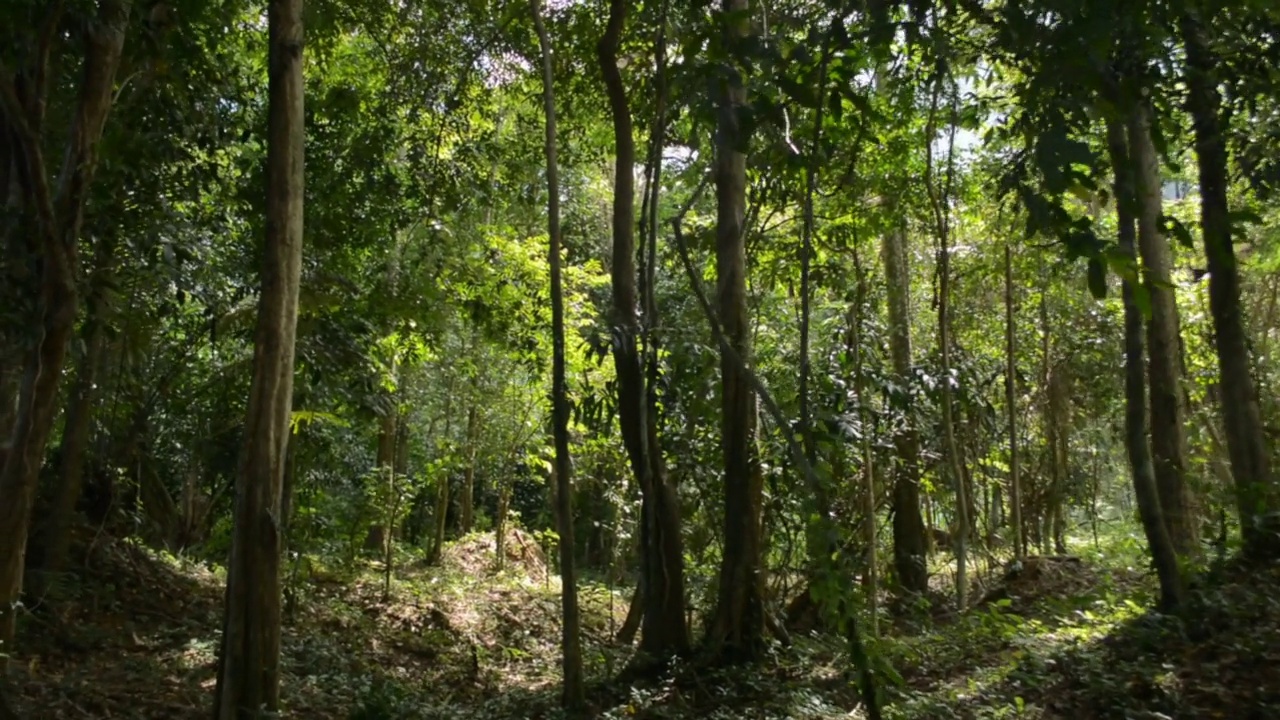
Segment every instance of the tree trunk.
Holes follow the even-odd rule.
[[[1131,115],[1128,130],[1136,202],[1138,246],[1144,270],[1143,281],[1150,303],[1151,315],[1147,330],[1147,339],[1151,444],[1155,476],[1160,495],[1163,517],[1175,549],[1182,556],[1193,554],[1197,549],[1196,522],[1191,511],[1185,478],[1187,462],[1186,413],[1182,398],[1182,374],[1180,344],[1180,323],[1172,281],[1172,259],[1170,246],[1159,230],[1162,205],[1159,159],[1151,135],[1151,108],[1140,103]]]
[[[755,444],[756,400],[744,369],[723,351],[721,355],[721,429],[724,469],[724,547],[719,571],[717,604],[705,638],[711,654],[725,660],[752,661],[764,651],[764,606],[761,569],[762,549],[762,481]],[[717,207],[716,240],[717,299],[719,319],[731,348],[744,363],[750,363],[751,342],[746,293],[745,215],[746,193],[746,130],[740,126],[741,109],[746,103],[746,91],[739,67],[729,68],[718,99],[716,156],[714,166]],[[749,35],[748,0],[722,0],[725,41],[732,55]]]
[[[1196,9],[1190,7],[1181,20],[1181,34],[1186,50],[1187,107],[1192,116],[1201,196],[1201,221],[1209,278],[1210,311],[1213,317],[1222,396],[1221,406],[1236,492],[1245,555],[1257,559],[1272,559],[1280,555],[1280,533],[1276,529],[1278,500],[1277,479],[1273,474],[1249,360],[1248,346],[1240,308],[1240,279],[1234,250],[1228,198],[1227,158],[1215,69],[1217,61],[1210,50],[1205,27]]]
[[[574,556],[571,467],[568,426],[569,418],[566,378],[564,301],[561,274],[560,221],[554,80],[551,42],[542,17],[541,0],[531,0],[534,22],[541,48],[548,206],[549,264],[551,285],[553,348],[552,396],[556,478],[556,512],[559,536],[560,571],[562,587],[562,666],[564,678],[562,704],[573,712],[585,706],[585,694]],[[630,174],[631,166],[623,169]]]
[[[460,502],[460,534],[465,535],[472,531],[474,523],[474,486],[479,429],[479,418],[476,405],[478,398],[473,397],[471,401],[472,405],[468,412],[467,429],[467,464],[464,476]]]
[[[304,113],[302,0],[270,0],[268,7],[269,47],[269,88],[266,238],[253,371],[235,506],[235,520],[226,594],[226,609],[214,712],[219,720],[256,718],[277,712],[279,705],[281,494],[291,415],[295,342],[303,239],[303,175]]]
[[[851,330],[849,348],[853,358],[855,400],[857,404],[861,438],[860,447],[862,456],[864,477],[863,498],[865,557],[864,591],[867,599],[870,622],[869,634],[874,638],[879,636],[878,614],[879,588],[876,541],[877,537],[876,468],[871,444],[870,415],[867,406],[866,379],[861,351],[867,290],[867,282],[855,246],[854,251],[855,269],[857,276],[854,305],[850,325]]]
[[[61,445],[58,483],[51,503],[49,520],[38,548],[42,553],[40,567],[47,573],[59,573],[65,567],[70,545],[71,532],[82,487],[96,397],[97,378],[106,344],[105,326],[108,321],[109,305],[106,295],[113,264],[113,243],[105,239],[99,241],[88,306],[88,316],[82,331],[84,348],[67,412]]]
[[[596,47],[613,119],[615,143],[615,179],[612,218],[612,273],[614,340],[613,353],[617,377],[618,413],[621,436],[641,493],[640,549],[641,553],[642,627],[639,663],[663,668],[668,657],[687,652],[689,643],[684,611],[683,554],[678,515],[672,513],[676,498],[668,483],[654,423],[650,422],[644,368],[639,339],[634,197],[635,145],[630,107],[617,59],[627,8],[626,0],[611,0],[608,27]]]
[[[1015,559],[1020,559],[1027,553],[1022,523],[1022,499],[1020,483],[1017,426],[1016,362],[1015,326],[1013,296],[1012,269],[1012,255],[1010,243],[1005,244],[1005,267],[1006,355],[1005,382],[1007,413],[1007,428],[1009,448],[1009,475],[1011,520]]]
[[[1162,609],[1173,612],[1182,606],[1182,585],[1177,557],[1161,514],[1161,509],[1147,437],[1146,396],[1144,373],[1142,313],[1135,300],[1136,283],[1126,278],[1123,283],[1125,378],[1125,442],[1133,475],[1133,483],[1140,516],[1157,572],[1160,585]],[[1135,233],[1133,211],[1133,180],[1124,131],[1117,121],[1109,121],[1107,130],[1109,149],[1115,174],[1115,189],[1119,230],[1118,246],[1121,252],[1134,257]]]
[[[919,463],[919,434],[913,426],[894,438],[897,454],[893,486],[893,554],[899,592],[906,594],[922,594],[927,591],[928,580],[925,562],[927,539],[920,506]],[[902,387],[911,382],[912,354],[910,331],[910,276],[907,261],[907,239],[905,228],[896,228],[884,236],[881,253],[887,288],[889,339],[893,371]]]
[[[78,303],[75,279],[79,239],[85,202],[96,162],[97,149],[114,96],[114,77],[120,60],[130,9],[128,0],[101,0],[96,18],[88,22],[80,94],[57,191],[51,192],[39,132],[40,110],[28,112],[26,108],[44,108],[44,96],[29,97],[25,109],[10,76],[0,77],[0,98],[7,121],[16,139],[15,148],[27,169],[23,191],[26,206],[37,219],[41,273],[36,342],[25,357],[17,408],[0,472],[0,538],[0,649],[11,649],[16,627],[16,610],[22,589],[27,538],[39,472],[54,421],[56,403],[67,349],[74,327]],[[38,59],[37,76],[47,73],[47,58]],[[50,11],[60,13],[60,4]]]

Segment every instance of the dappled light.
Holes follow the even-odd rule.
[[[0,719],[617,720],[1177,720],[1280,717],[1280,4],[1256,0],[839,0],[676,2],[669,0],[5,0],[0,18]]]

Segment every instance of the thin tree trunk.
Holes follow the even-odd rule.
[[[0,471],[0,550],[0,648],[11,648],[16,630],[16,610],[22,589],[28,530],[42,462],[54,422],[55,408],[68,345],[73,333],[78,304],[75,280],[79,240],[86,198],[96,164],[98,144],[114,97],[114,77],[120,60],[130,9],[128,0],[101,0],[96,17],[87,23],[85,52],[79,98],[56,192],[50,189],[40,130],[45,99],[42,86],[31,89],[31,97],[22,98],[9,75],[0,78],[0,102],[13,135],[15,151],[27,168],[23,190],[25,202],[36,222],[41,270],[36,341],[25,358],[16,411]],[[37,77],[48,76],[48,52],[34,62]],[[61,14],[61,3],[50,9],[49,27],[56,27]]]
[[[1123,283],[1125,378],[1125,442],[1132,471],[1134,488],[1140,516],[1157,572],[1161,590],[1161,608],[1171,613],[1182,606],[1182,585],[1177,558],[1163,520],[1147,436],[1147,422],[1142,315],[1136,301],[1136,283],[1126,278]],[[1107,130],[1109,148],[1115,173],[1115,191],[1119,229],[1119,250],[1134,258],[1135,233],[1133,210],[1133,180],[1124,130],[1116,121],[1109,121]]]
[[[261,717],[278,711],[281,610],[280,563],[280,517],[282,486],[292,407],[293,373],[303,237],[304,141],[304,100],[302,0],[270,0],[268,7],[269,47],[269,87],[266,238],[253,373],[237,489],[234,529],[226,595],[227,600],[214,709],[215,718],[226,720]]]
[[[870,619],[869,634],[874,638],[879,636],[878,619],[879,588],[876,545],[877,536],[875,464],[871,443],[870,418],[866,402],[864,363],[861,351],[867,287],[867,282],[855,246],[854,251],[855,269],[857,280],[851,328],[851,348],[854,366],[854,387],[859,419],[864,478],[863,499],[865,555],[865,572],[864,585]]]
[[[479,442],[479,417],[476,405],[478,398],[472,396],[467,423],[467,462],[460,501],[460,534],[465,535],[472,531],[474,522],[474,485],[476,466],[477,447]]]
[[[717,605],[707,631],[707,644],[713,655],[727,660],[750,661],[760,656],[764,649],[765,614],[761,571],[762,549],[762,484],[756,445],[756,398],[743,369],[722,351],[721,356],[721,429],[724,469],[724,546],[719,573]],[[746,156],[742,151],[746,130],[740,125],[741,109],[746,105],[746,91],[739,67],[729,68],[718,100],[716,153],[714,167],[717,206],[716,241],[717,298],[719,319],[733,351],[747,363],[751,356],[751,330],[747,311],[745,234]],[[724,39],[732,55],[751,33],[747,0],[723,0]]]
[[[534,22],[541,50],[545,128],[545,147],[548,190],[548,223],[553,335],[553,366],[552,391],[556,478],[556,499],[562,591],[562,660],[564,680],[562,704],[574,712],[585,706],[585,697],[574,555],[571,466],[568,431],[569,415],[565,370],[565,327],[563,289],[561,276],[559,194],[554,83],[551,42],[542,17],[541,0],[531,0]]]
[[[1138,246],[1143,266],[1143,283],[1150,301],[1151,315],[1147,330],[1147,339],[1151,443],[1155,476],[1160,495],[1163,517],[1175,549],[1182,556],[1193,554],[1197,548],[1196,523],[1191,510],[1185,476],[1187,463],[1186,410],[1182,401],[1182,374],[1180,346],[1180,323],[1172,281],[1172,259],[1169,244],[1160,231],[1162,204],[1159,159],[1151,135],[1151,108],[1141,102],[1131,114],[1128,131],[1136,202]]]
[[[1210,311],[1213,316],[1222,395],[1221,405],[1246,555],[1259,560],[1280,557],[1280,534],[1274,526],[1280,498],[1263,429],[1240,306],[1240,284],[1238,266],[1234,252],[1228,197],[1227,155],[1215,69],[1217,61],[1209,47],[1204,21],[1195,7],[1189,7],[1181,19],[1181,34],[1186,50],[1187,107],[1192,117],[1201,197],[1201,221],[1209,278]]]
[[[615,329],[613,352],[617,377],[618,413],[621,435],[642,496],[640,536],[643,629],[639,654],[631,669],[652,663],[652,667],[664,667],[668,657],[687,652],[689,643],[684,611],[683,560],[679,525],[668,523],[662,509],[673,501],[662,496],[668,492],[665,471],[657,457],[661,452],[646,395],[645,364],[641,353],[636,258],[634,196],[635,146],[630,106],[616,59],[626,19],[627,1],[612,0],[607,28],[596,48],[613,119],[615,143],[615,180],[612,214],[612,259],[613,321]],[[657,187],[645,189],[647,193],[657,192]]]
[[[1010,243],[1005,244],[1005,267],[1006,357],[1005,380],[1007,415],[1007,428],[1009,448],[1009,475],[1011,520],[1015,560],[1019,560],[1026,555],[1026,547],[1022,523],[1022,499],[1020,483],[1017,426],[1016,362],[1015,322],[1013,298],[1012,267],[1012,253]]]

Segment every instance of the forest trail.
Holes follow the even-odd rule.
[[[965,615],[938,618],[913,631],[894,629],[872,646],[878,664],[890,664],[885,691],[891,718],[1261,718],[1280,708],[1280,569],[1217,568],[1212,592],[1199,592],[1186,627],[1144,611],[1155,584],[1141,570],[1098,555],[1066,561],[1029,559],[1023,571]],[[377,566],[344,575],[310,567],[310,579],[294,585],[282,654],[284,718],[558,718],[558,581],[547,569],[533,535],[511,532],[505,570],[495,572],[492,535],[472,535],[448,547],[441,568],[408,564],[385,602]],[[85,535],[83,560],[30,615],[15,667],[15,704],[31,718],[205,718],[215,676],[223,575],[123,540]],[[628,590],[583,583],[583,632],[594,717],[831,718],[860,717],[860,702],[831,639],[799,638],[759,667],[710,671],[687,665],[657,685],[621,689],[598,679],[616,675],[630,651],[609,641],[625,615]]]

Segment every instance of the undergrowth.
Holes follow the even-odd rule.
[[[978,603],[964,614],[942,613],[927,621],[886,626],[871,645],[889,718],[1123,718],[1280,717],[1280,570],[1219,563],[1199,574],[1186,620],[1151,614],[1153,580],[1141,559],[1142,545],[1127,531],[1072,542],[1073,559],[1029,560],[1023,571],[988,580]],[[532,537],[513,534],[502,569],[495,562],[492,536],[470,536],[449,546],[440,565],[429,566],[414,553],[402,553],[388,592],[378,562],[328,565],[319,558],[298,558],[292,563],[282,653],[282,699],[285,717],[371,720],[455,718],[557,718],[559,664],[559,583]],[[85,546],[83,565],[60,579],[23,619],[21,639],[11,674],[18,707],[33,718],[204,718],[215,682],[222,572],[149,550],[134,542],[99,538]],[[629,589],[582,583],[584,661],[590,681],[591,716],[602,718],[842,718],[862,716],[862,704],[840,642],[828,636],[800,634],[789,647],[774,646],[763,662],[748,667],[714,668],[678,661],[660,678],[640,686],[620,686],[614,681],[631,654],[612,640],[626,612]]]

